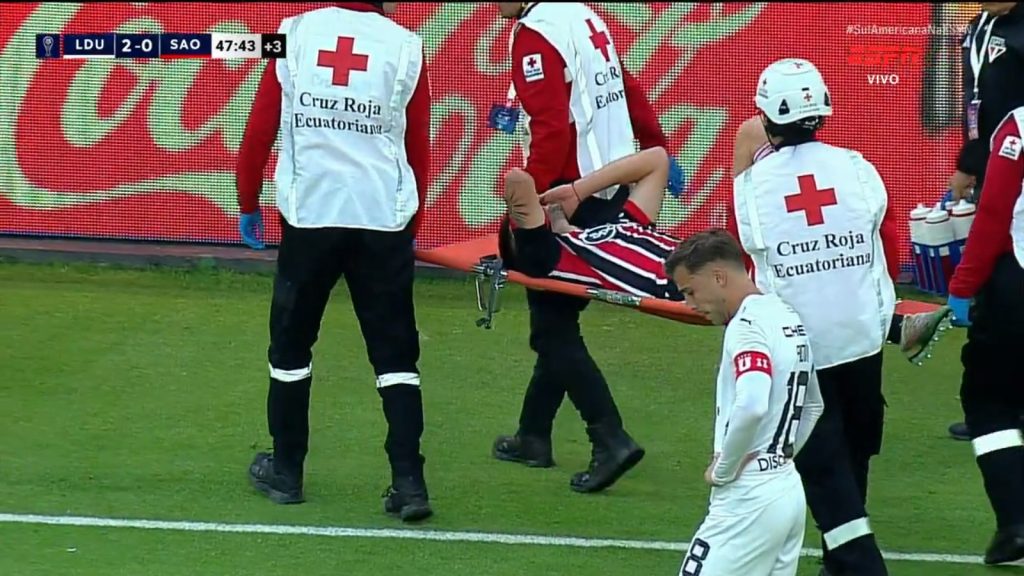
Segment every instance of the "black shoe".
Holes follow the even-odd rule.
[[[500,436],[495,440],[492,450],[493,456],[499,460],[522,463],[529,467],[547,468],[555,466],[552,454],[552,447],[550,438],[545,438],[517,434],[513,436]]]
[[[577,473],[571,478],[570,487],[575,491],[583,493],[598,492],[610,487],[624,474],[642,460],[645,454],[644,449],[637,445],[629,435],[621,428],[602,425],[596,425],[586,428],[592,443],[592,458],[587,471]]]
[[[392,485],[387,488],[383,495],[385,511],[389,514],[398,515],[404,522],[413,522],[423,520],[431,516],[433,512],[429,502],[429,498],[426,486],[422,476],[412,475],[410,476],[393,476]]]
[[[993,565],[1019,561],[1024,558],[1024,526],[1019,526],[1013,528],[997,531],[986,551],[984,561],[985,565]]]
[[[296,504],[304,502],[302,481],[292,474],[284,474],[275,470],[273,457],[270,453],[260,452],[255,457],[248,470],[249,481],[256,489],[263,493],[272,501],[279,504]]]
[[[958,422],[949,426],[948,431],[952,438],[962,441],[970,441],[971,439],[968,427],[964,422]]]

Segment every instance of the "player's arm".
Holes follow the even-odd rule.
[[[1015,204],[1022,193],[1021,183],[1024,178],[1024,155],[1022,151],[1021,136],[1014,116],[1010,115],[1000,124],[992,140],[994,144],[988,163],[980,202],[962,258],[956,269],[949,288],[950,294],[958,298],[968,299],[974,297],[989,278],[1000,255],[1005,251]]]
[[[240,147],[236,165],[236,176],[237,198],[241,214],[251,214],[259,209],[259,196],[262,188],[264,171],[279,129],[280,121],[282,92],[275,70],[276,60],[270,60],[266,65],[257,90]]]
[[[816,370],[812,371],[805,391],[804,402],[797,427],[797,432],[794,442],[794,456],[799,453],[809,438],[811,433],[824,410],[824,403],[821,393]]]
[[[542,35],[526,26],[520,26],[514,37],[511,52],[513,85],[524,110],[529,117],[530,141],[530,152],[524,169],[533,177],[538,192],[547,190],[560,175],[563,169],[572,138],[572,128],[569,122],[570,114],[569,92],[565,74],[565,62],[559,53]],[[525,73],[531,58],[535,60],[542,73],[526,78]]]
[[[733,369],[736,383],[736,393],[727,430],[722,445],[721,453],[712,472],[712,481],[717,485],[727,484],[735,480],[747,460],[747,456],[753,452],[757,432],[769,410],[772,381],[772,361],[766,335],[756,326],[743,318],[735,318],[732,322],[737,322],[726,339],[727,356],[733,365],[722,369]]]
[[[635,184],[629,198],[644,214],[652,222],[657,220],[662,203],[669,172],[669,162],[667,152],[662,147],[655,147],[620,158],[581,178],[568,185],[556,187],[541,195],[542,202],[546,204],[558,203],[563,205],[570,216],[571,209],[594,194],[611,186]]]
[[[757,115],[743,122],[737,130],[734,141],[733,170],[732,174],[734,178],[754,164],[755,153],[759,147],[768,142],[768,138],[761,120]]]
[[[406,155],[415,178],[419,200],[419,208],[413,222],[413,235],[418,232],[423,216],[426,211],[425,206],[429,182],[429,175],[431,162],[430,139],[430,119],[431,97],[428,70],[425,55],[418,83],[406,108],[407,128],[405,138]]]
[[[633,130],[641,149],[644,150],[657,147],[666,148],[667,142],[656,114],[640,84],[630,72],[623,66],[622,71],[627,108]]]

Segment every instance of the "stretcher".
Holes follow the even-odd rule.
[[[560,280],[535,278],[503,267],[498,252],[497,233],[471,240],[416,252],[417,259],[423,262],[476,275],[477,306],[484,316],[477,320],[477,327],[492,329],[494,314],[500,310],[500,291],[510,282],[533,289],[560,293],[599,301],[619,306],[631,308],[651,315],[692,325],[711,325],[708,320],[685,303],[649,297],[642,297],[623,292],[592,287]],[[938,308],[937,304],[903,299],[897,303],[896,312],[902,314],[909,314],[932,311]]]

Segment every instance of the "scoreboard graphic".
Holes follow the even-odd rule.
[[[36,58],[41,59],[143,58],[179,58],[224,59],[248,58],[263,59],[282,58],[286,56],[286,34],[180,33],[145,34],[90,33],[86,34],[36,34]]]

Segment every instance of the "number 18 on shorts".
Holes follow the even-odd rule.
[[[713,496],[711,509],[695,535],[680,568],[679,576],[795,576],[804,538],[806,506],[805,495],[796,473],[797,485],[787,490],[778,490],[776,498],[764,505],[751,508],[748,493],[743,496],[744,510],[729,511],[728,496],[719,499],[720,492],[728,492],[732,487],[726,486]]]

